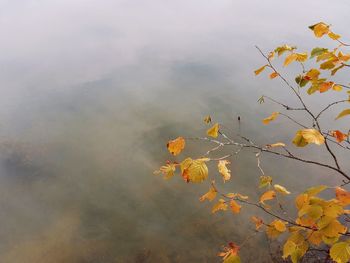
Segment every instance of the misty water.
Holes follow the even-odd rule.
[[[191,137],[204,135],[207,128],[203,122],[203,117],[209,114],[217,121],[224,123],[231,135],[238,131],[237,117],[241,115],[241,132],[260,143],[289,142],[298,127],[282,119],[267,127],[262,125],[260,120],[276,110],[276,105],[258,105],[257,100],[262,94],[275,96],[292,104],[296,102],[278,80],[271,81],[265,76],[254,77],[253,71],[265,63],[253,45],[259,45],[265,52],[283,43],[296,44],[303,50],[319,45],[323,46],[332,44],[327,39],[316,40],[306,26],[323,20],[333,25],[339,33],[347,35],[349,1],[231,1],[184,0],[176,1],[160,0],[38,1],[0,0],[0,121],[0,262],[10,263],[71,262],[101,263],[118,262],[221,262],[216,253],[229,241],[241,242],[254,229],[248,219],[252,213],[261,213],[250,208],[244,208],[240,216],[227,213],[210,214],[212,204],[199,202],[197,198],[207,191],[208,184],[187,184],[178,176],[169,181],[153,175],[153,171],[170,158],[165,146],[167,141],[180,135]],[[264,168],[278,183],[289,186],[289,191],[299,191],[321,180],[333,184],[339,182],[331,171],[264,156],[263,161]],[[256,189],[259,172],[253,152],[243,152],[232,160],[232,181],[220,186],[227,190],[250,195],[254,200],[259,194]],[[271,262],[269,248],[264,235],[259,235],[246,245],[241,251],[244,262]],[[190,156],[201,156],[211,145],[188,142],[187,150],[177,160]],[[308,153],[319,160],[330,161],[327,155],[310,146]],[[320,94],[306,101],[317,108],[326,100]],[[331,116],[326,116],[325,125],[332,125]],[[291,66],[292,73],[301,69]],[[219,176],[212,172],[211,178]]]

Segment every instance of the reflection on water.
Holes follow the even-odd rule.
[[[276,45],[275,37],[288,38],[283,28],[302,33],[291,33],[301,44],[305,39],[305,47],[310,46],[308,32],[301,31],[321,14],[309,14],[296,22],[294,15],[283,14],[286,23],[282,28],[274,23],[282,14],[266,17],[259,9],[270,11],[274,1],[266,1],[264,5],[257,1],[242,2],[178,1],[174,3],[159,1],[144,2],[140,1],[104,1],[65,1],[29,2],[5,1],[0,16],[3,22],[1,26],[11,36],[0,45],[7,53],[0,58],[2,95],[0,110],[1,121],[0,146],[0,262],[13,263],[66,262],[218,262],[217,253],[222,245],[230,241],[242,241],[252,228],[247,219],[252,210],[248,207],[241,217],[228,214],[210,215],[211,204],[199,204],[198,197],[207,190],[207,185],[186,185],[179,177],[167,182],[151,173],[168,157],[165,147],[165,141],[180,134],[190,136],[201,134],[206,130],[201,118],[209,113],[235,131],[237,114],[242,117],[242,131],[260,141],[289,140],[288,134],[282,136],[277,130],[295,128],[292,124],[280,123],[262,130],[260,119],[271,111],[270,106],[260,107],[255,102],[257,97],[269,87],[271,93],[280,88],[278,84],[252,78],[251,71],[262,62],[251,46],[257,41],[266,48]],[[253,154],[243,153],[232,162],[233,180],[223,188],[256,196],[253,186],[258,175]],[[265,169],[282,183],[288,183],[292,191],[301,188],[300,180],[309,167],[295,167],[293,162],[275,160],[267,157],[266,162],[275,164]],[[258,256],[262,262],[270,262],[266,239],[262,235],[249,243],[242,253],[247,262],[254,262]],[[337,10],[337,17],[329,17],[332,11],[324,14],[332,24],[338,24],[347,1],[339,2],[333,8]],[[198,156],[209,146],[189,144],[188,150]],[[333,183],[328,170],[314,172]],[[259,31],[256,27],[260,14],[267,25]],[[307,184],[311,185],[317,177],[308,175]],[[248,10],[258,17],[247,19]],[[325,158],[321,154],[314,158]]]

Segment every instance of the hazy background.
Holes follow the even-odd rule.
[[[295,44],[302,50],[333,44],[327,39],[316,40],[307,26],[322,21],[332,24],[335,32],[346,35],[348,30],[349,1],[318,1],[152,0],[111,1],[107,0],[0,0],[0,260],[6,263],[76,262],[87,263],[131,262],[220,262],[216,255],[222,245],[230,241],[241,242],[253,227],[246,221],[252,211],[248,207],[241,217],[229,213],[210,215],[211,204],[200,204],[197,198],[207,191],[208,185],[186,185],[180,177],[166,182],[152,172],[169,158],[165,145],[168,140],[179,135],[190,136],[203,135],[207,128],[201,120],[208,113],[237,132],[237,115],[242,117],[242,132],[260,142],[290,141],[297,127],[281,120],[268,127],[262,125],[261,120],[277,108],[273,105],[259,105],[255,102],[263,94],[277,96],[291,103],[295,102],[279,80],[270,81],[266,76],[254,77],[253,70],[265,63],[253,46],[258,45],[266,51],[284,43]],[[295,167],[295,163],[265,157],[265,169],[279,184],[288,184],[291,191],[306,187],[321,179],[333,184],[337,182],[328,170],[319,171],[309,166]],[[232,162],[233,180],[223,188],[249,194],[254,198],[258,194],[255,189],[259,172],[255,166],[254,154],[243,153]],[[242,249],[243,262],[255,262],[257,256],[263,262],[270,262],[266,240],[262,235]],[[189,144],[187,153],[180,155],[179,160],[189,155],[198,156],[210,146]],[[316,109],[325,100],[323,95],[315,95],[310,101]],[[310,148],[315,158],[327,160],[320,152]],[[323,124],[332,125],[332,115]],[[291,70],[299,70],[292,65]]]

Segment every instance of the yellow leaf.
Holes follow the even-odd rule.
[[[310,143],[315,143],[313,144],[319,145],[323,144],[325,140],[323,136],[320,133],[320,132],[314,129],[303,129],[305,130],[301,130],[297,131],[295,138],[294,137],[293,142],[296,146],[301,147],[303,147]]]
[[[340,187],[337,187],[335,191],[336,197],[337,200],[344,206],[346,206],[350,204],[350,192],[349,192],[344,189]]]
[[[338,115],[336,118],[336,120],[350,114],[350,109],[346,109],[344,110],[340,113]]]
[[[335,91],[342,91],[343,88],[339,85],[335,85],[331,88]]]
[[[205,158],[194,160],[190,159],[192,158],[186,158],[180,165],[182,173],[183,178],[188,182],[192,182],[197,183],[204,181],[208,176],[208,169],[205,163],[206,162],[210,160],[211,159]]]
[[[325,227],[319,230],[326,236],[329,237],[339,237],[340,234],[344,234],[346,232],[347,228],[340,223],[339,221],[334,219]]]
[[[212,213],[216,213],[218,211],[223,210],[223,211],[227,210],[227,205],[225,201],[226,200],[220,199],[219,198],[219,202],[214,205],[212,209]]]
[[[271,79],[272,79],[276,78],[279,74],[276,72],[274,72],[270,74],[269,77]]]
[[[276,196],[276,195],[275,191],[271,190],[268,191],[262,194],[262,196],[260,198],[260,202],[263,203],[268,200],[274,199]]]
[[[307,205],[300,209],[298,213],[299,217],[301,217],[305,215],[308,215],[311,219],[315,220],[319,219],[322,215],[323,214],[323,210],[321,206],[317,205]]]
[[[305,194],[300,194],[300,195],[296,197],[295,202],[297,209],[299,210],[305,205],[309,204],[309,195]]]
[[[276,119],[279,114],[279,112],[273,112],[270,116],[264,119],[263,118],[263,122],[262,120],[263,124],[267,125],[268,124],[272,121]]]
[[[269,65],[265,65],[263,66],[258,69],[254,71],[255,75],[259,75],[263,70],[264,72],[264,69]]]
[[[209,115],[204,118],[204,122],[207,124],[211,123],[212,119],[211,121],[211,116]]]
[[[291,256],[294,252],[295,254],[295,252],[297,248],[296,244],[293,242],[288,240],[284,245],[283,250],[283,259],[285,259],[289,256]]]
[[[315,186],[310,188],[305,191],[305,195],[306,194],[311,197],[311,196],[315,196],[321,192],[327,189],[328,187],[325,185],[318,185],[320,186]]]
[[[231,200],[230,203],[230,205],[232,212],[238,214],[240,212],[241,208],[241,207],[235,200]]]
[[[286,225],[287,223],[280,220],[275,220],[270,224],[273,225],[276,229],[277,230],[281,232],[285,232],[287,228],[286,229]]]
[[[272,177],[270,176],[262,175],[264,176],[260,176],[260,181],[259,188],[264,188],[262,187],[270,186],[272,182]]]
[[[210,201],[214,200],[217,194],[217,193],[216,189],[212,186],[211,186],[208,192],[201,197],[200,198],[199,200],[202,202],[206,200]]]
[[[307,79],[311,80],[316,79],[317,79],[320,74],[320,71],[316,69],[313,69],[309,70],[306,74]]]
[[[241,263],[240,257],[237,255],[230,254],[227,258],[224,259],[223,263]]]
[[[231,177],[230,170],[225,166],[228,164],[230,164],[230,162],[226,160],[219,160],[218,165],[218,170],[219,172],[223,177],[224,182],[230,179]]]
[[[329,69],[333,69],[335,66],[335,61],[332,59],[329,60],[321,64],[320,65],[320,69],[326,70]]]
[[[217,138],[218,136],[219,129],[219,125],[217,122],[216,124],[211,127],[211,128],[207,130],[207,135],[212,137]]]
[[[296,47],[292,47],[288,45],[285,45],[278,47],[273,51],[276,52],[278,55],[279,56],[281,55],[287,51],[291,51],[295,49],[296,49]]]
[[[295,53],[296,55],[296,61],[300,62],[304,62],[306,61],[308,57],[307,53]]]
[[[263,226],[264,223],[262,219],[254,216],[252,216],[251,219],[255,224],[256,228],[257,231],[261,226]]]
[[[298,58],[298,55],[294,53],[291,53],[291,54],[287,56],[284,62],[283,66],[287,66]]]
[[[332,32],[329,32],[328,35],[331,39],[336,40],[338,40],[341,36]]]
[[[281,142],[277,142],[277,143],[272,144],[268,144],[265,146],[269,148],[280,147],[285,147],[286,145],[285,144]]]
[[[176,170],[176,164],[172,163],[168,163],[170,164],[167,164],[163,166],[161,166],[159,170],[155,171],[154,174],[157,174],[162,173],[164,175],[164,179],[169,179],[174,176],[174,174]]]
[[[333,260],[338,263],[345,263],[349,262],[350,258],[350,244],[347,242],[338,242],[331,247],[330,251],[330,255]]]
[[[271,60],[275,57],[274,56],[275,53],[273,51],[269,53],[268,58],[270,60]]]
[[[174,155],[178,155],[185,147],[185,139],[183,137],[179,137],[175,139],[170,141],[167,143],[167,147],[170,153]]]
[[[329,26],[322,22],[318,23],[309,27],[314,32],[315,36],[319,38],[328,33],[329,33]]]
[[[276,184],[275,183],[274,188],[275,190],[280,193],[285,194],[290,194],[290,192],[284,187],[280,185]]]

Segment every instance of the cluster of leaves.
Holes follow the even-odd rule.
[[[283,259],[290,258],[293,263],[300,261],[305,254],[315,250],[325,255],[325,261],[332,260],[338,263],[347,263],[350,259],[350,242],[347,224],[350,220],[350,211],[346,209],[350,204],[350,193],[343,188],[350,183],[350,175],[344,172],[332,147],[340,147],[346,150],[350,150],[349,132],[337,130],[323,131],[319,121],[322,114],[336,104],[350,102],[350,97],[340,101],[334,101],[327,105],[319,113],[313,113],[305,103],[302,96],[302,88],[308,86],[306,94],[311,95],[317,92],[322,93],[333,91],[339,92],[350,87],[330,79],[341,69],[349,67],[350,54],[343,53],[342,48],[349,46],[341,41],[341,36],[333,32],[327,24],[321,22],[309,27],[318,38],[326,35],[337,43],[337,47],[331,50],[319,47],[312,49],[310,55],[306,52],[297,52],[297,47],[285,45],[276,48],[266,55],[258,48],[268,63],[254,71],[257,76],[265,70],[270,69],[270,80],[279,77],[286,86],[299,100],[301,107],[292,107],[267,96],[262,96],[258,102],[263,103],[267,99],[279,105],[286,111],[303,111],[312,118],[311,125],[304,125],[290,116],[282,112],[274,112],[262,121],[266,126],[281,116],[285,117],[300,127],[296,132],[292,142],[295,147],[304,147],[310,144],[323,145],[328,153],[334,164],[323,163],[297,156],[282,142],[263,145],[257,145],[252,140],[240,135],[234,139],[227,136],[224,127],[218,123],[213,124],[210,116],[205,117],[204,122],[211,126],[207,131],[207,137],[187,138],[179,137],[168,142],[167,147],[172,155],[177,156],[183,151],[188,140],[199,140],[209,142],[215,145],[202,156],[195,159],[189,157],[180,162],[168,162],[154,173],[163,174],[165,179],[171,178],[178,172],[186,183],[195,183],[210,182],[209,191],[199,198],[200,202],[216,200],[212,207],[212,213],[229,210],[234,214],[239,214],[244,205],[254,206],[258,209],[262,210],[269,216],[270,220],[252,216],[251,220],[255,227],[254,234],[265,232],[270,239],[278,238],[284,242],[283,249]],[[310,188],[302,193],[296,194],[295,200],[296,214],[293,220],[284,209],[279,201],[283,196],[293,194],[280,184],[273,184],[273,178],[265,174],[260,164],[260,157],[262,153],[267,153],[301,162],[314,164],[334,171],[344,179],[342,185],[332,186],[321,185]],[[243,149],[254,149],[257,162],[257,166],[261,173],[259,179],[258,188],[264,190],[257,201],[239,192],[226,193],[220,192],[214,180],[208,180],[208,162],[217,162],[217,171],[224,183],[231,179],[230,162],[229,158],[239,153]],[[285,55],[283,66],[287,66],[294,62],[301,64],[302,72],[295,79],[297,87],[293,86],[280,74],[272,63],[273,58]],[[239,251],[246,241],[239,244],[230,242],[219,254],[224,263],[237,263],[241,261]],[[211,158],[211,153],[230,146],[234,148],[232,153],[216,158]],[[325,190],[334,192],[334,197],[330,199],[322,198],[322,194]],[[306,69],[305,63],[315,59],[317,68]],[[350,114],[350,109],[345,109],[334,117],[338,119]],[[329,78],[320,76],[329,73]],[[350,94],[348,90],[346,97]]]

